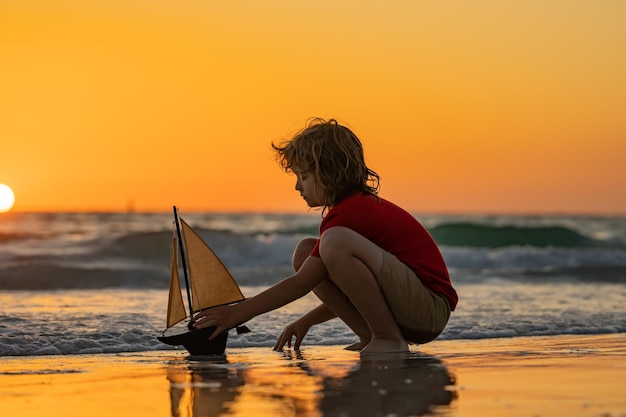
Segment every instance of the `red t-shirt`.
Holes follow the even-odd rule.
[[[453,311],[458,303],[457,293],[452,286],[445,262],[433,238],[423,226],[409,213],[389,201],[363,193],[357,193],[348,197],[335,206],[331,208],[322,220],[320,227],[320,236],[329,228],[337,226],[343,226],[355,231],[396,257],[412,269],[427,288],[446,297]],[[310,255],[319,257],[319,239]]]

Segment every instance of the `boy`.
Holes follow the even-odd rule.
[[[351,130],[334,120],[312,119],[305,128],[290,140],[278,145],[272,144],[277,160],[283,169],[296,175],[296,188],[309,207],[322,207],[324,216],[321,223],[319,239],[304,239],[296,248],[293,256],[294,274],[259,294],[236,305],[217,307],[198,313],[196,328],[216,326],[213,336],[263,313],[280,307],[313,291],[323,303],[285,328],[274,347],[279,351],[295,337],[294,349],[299,349],[302,341],[311,326],[339,316],[359,337],[359,341],[347,348],[367,353],[408,351],[408,343],[425,343],[434,339],[442,332],[459,299],[451,284],[445,263],[435,242],[423,226],[409,213],[390,202],[378,197],[379,175],[366,166],[361,142]]]

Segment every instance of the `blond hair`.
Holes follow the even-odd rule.
[[[317,182],[323,189],[323,193],[326,198],[325,207],[332,207],[354,192],[363,192],[377,196],[380,178],[378,174],[366,166],[362,144],[355,134],[348,128],[339,124],[335,119],[325,120],[321,118],[313,118],[308,120],[305,128],[297,133],[290,139],[283,142],[278,145],[272,143],[272,147],[276,153],[276,160],[284,171],[297,173],[308,172],[313,174]]]

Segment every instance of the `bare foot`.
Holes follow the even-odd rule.
[[[390,339],[374,338],[361,350],[362,354],[382,353],[403,352],[408,352],[409,350],[408,344],[404,340]]]
[[[359,351],[363,349],[367,344],[367,342],[365,342],[359,341],[344,348],[345,350],[354,351]]]

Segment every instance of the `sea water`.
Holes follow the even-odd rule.
[[[170,213],[5,213],[0,216],[0,355],[51,355],[125,352],[174,349],[155,339],[164,330],[173,224]],[[440,246],[460,301],[440,339],[469,339],[540,335],[626,333],[626,217],[552,216],[463,216],[414,214],[431,232]],[[248,298],[290,275],[291,251],[300,239],[317,235],[321,215],[315,212],[307,214],[274,214],[182,213],[182,217],[202,236],[227,266]],[[273,346],[284,326],[316,306],[318,302],[312,294],[289,305],[253,319],[247,324],[253,332],[240,335],[230,332],[228,346]],[[303,344],[330,345],[353,343],[356,338],[340,320],[333,320],[311,328]]]

